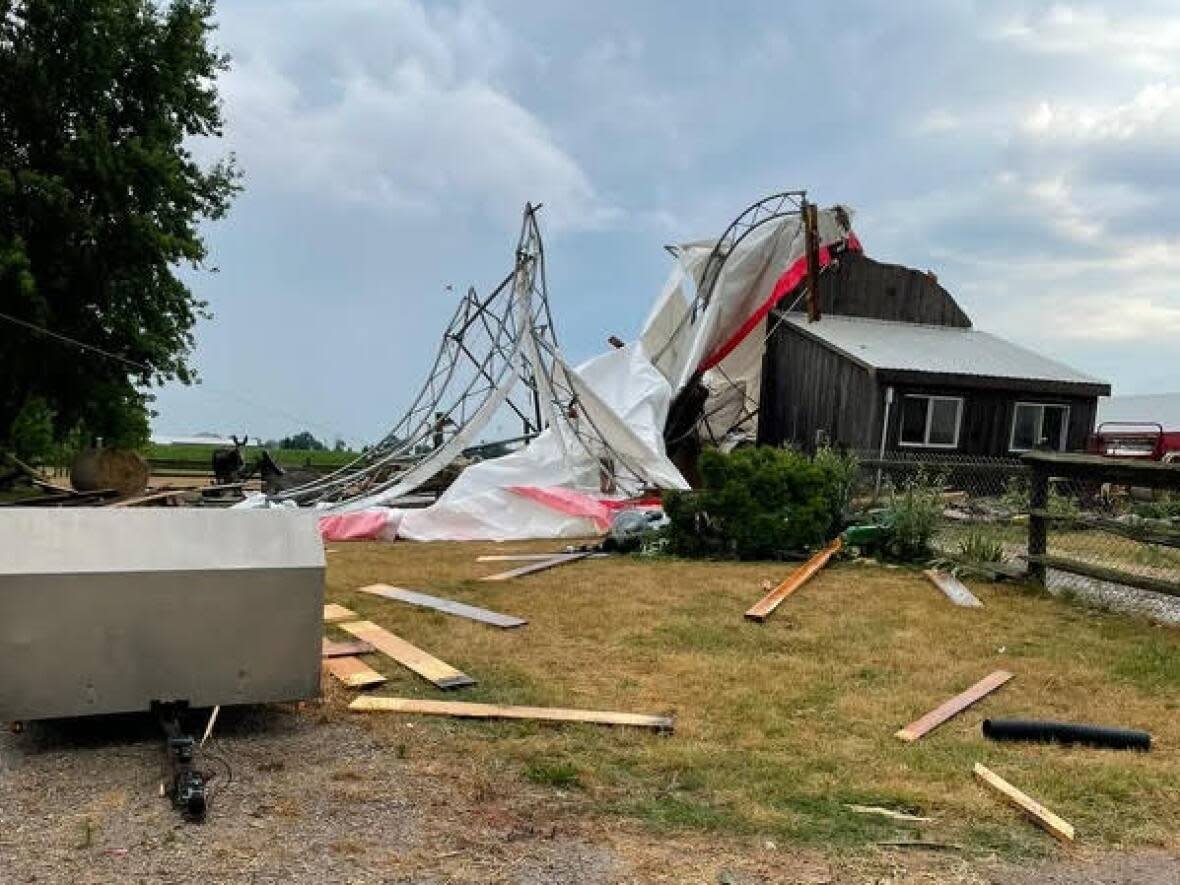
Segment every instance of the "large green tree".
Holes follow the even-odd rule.
[[[206,255],[199,224],[223,216],[238,186],[232,157],[203,164],[189,150],[194,141],[221,136],[222,116],[215,80],[229,60],[212,46],[213,0],[174,0],[166,5],[148,0],[0,0],[0,312],[119,357],[121,361],[69,344],[0,317],[0,448],[33,416],[51,414],[55,435],[101,436],[114,443],[134,444],[147,435],[150,388],[170,380],[192,383],[193,328],[207,309],[178,276],[181,266],[204,267]]]

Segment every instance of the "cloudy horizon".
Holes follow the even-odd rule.
[[[1180,333],[1180,168],[1180,10],[1148,3],[1127,17],[1112,4],[854,3],[834,8],[757,1],[687,13],[683,4],[605,2],[586,9],[511,0],[494,4],[405,0],[236,0],[220,4],[216,41],[234,60],[220,84],[227,121],[225,139],[195,148],[206,159],[234,152],[246,177],[229,218],[206,227],[213,272],[188,275],[195,294],[209,302],[216,319],[198,325],[195,362],[206,384],[158,391],[156,433],[235,432],[274,438],[302,429],[359,443],[382,435],[417,387],[456,297],[470,284],[485,292],[509,270],[523,202],[542,202],[552,307],[563,349],[573,362],[602,351],[608,334],[634,337],[670,266],[662,244],[716,235],[748,204],[775,190],[805,188],[817,202],[852,206],[858,235],[872,258],[933,270],[977,325],[1111,382],[1117,395],[1180,389],[1170,347]]]

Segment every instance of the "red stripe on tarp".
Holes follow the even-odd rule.
[[[807,272],[807,262],[805,254],[791,264],[779,278],[774,286],[770,295],[732,336],[706,358],[698,368],[698,372],[703,372],[717,365],[726,357],[762,322],[781,299],[792,291],[805,279]],[[819,262],[821,269],[831,263],[832,256],[831,249],[827,246],[822,246],[819,251]],[[851,232],[845,241],[847,249],[851,251],[863,251],[859,240]]]

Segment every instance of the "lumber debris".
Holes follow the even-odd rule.
[[[954,697],[895,733],[895,737],[907,742],[911,742],[920,738],[1003,685],[1015,675],[1005,670],[996,670],[960,694]]]
[[[354,620],[358,618],[356,613],[339,604],[330,603],[324,605],[323,619],[325,623],[332,623],[347,620]]]
[[[833,555],[840,551],[843,545],[842,539],[838,537],[836,539],[813,556],[805,563],[796,569],[777,587],[765,596],[744,614],[747,619],[759,622],[764,622],[780,603],[805,583],[827,564]]]
[[[357,688],[362,688],[380,684],[386,682],[386,677],[356,657],[348,656],[327,658],[323,662],[323,667],[337,679],[348,687]]]
[[[1072,825],[979,763],[975,763],[973,770],[978,780],[1002,796],[1009,802],[1030,816],[1037,824],[1062,841],[1072,842],[1075,837],[1075,829]]]
[[[179,489],[163,489],[135,497],[117,500],[107,505],[112,508],[121,508],[136,507],[154,504],[175,504],[178,499],[192,495],[191,490]]]
[[[322,642],[322,658],[329,658],[361,655],[374,652],[375,648],[371,644],[359,640],[338,642],[324,638]]]
[[[430,609],[507,629],[526,625],[527,621],[521,618],[492,611],[478,607],[410,590],[394,587],[384,584],[375,584],[360,588],[361,592]]]
[[[856,813],[883,816],[894,820],[908,822],[933,822],[935,818],[914,815],[879,806],[867,806],[847,803],[846,808]]]
[[[458,702],[386,697],[358,698],[350,704],[350,709],[363,712],[390,712],[484,719],[517,719],[643,727],[671,733],[675,721],[669,716],[600,711]]]
[[[338,624],[343,630],[372,645],[376,649],[442,689],[458,688],[476,684],[475,680],[453,667],[370,621],[357,621]]]
[[[954,604],[961,607],[976,608],[982,608],[983,604],[955,575],[935,569],[928,569],[922,573]]]
[[[539,561],[508,571],[480,578],[483,581],[503,581],[577,561],[589,557],[592,552],[578,552],[567,554],[558,554],[547,559]]]
[[[555,552],[551,553],[494,554],[476,556],[476,562],[525,562],[549,560],[562,555],[570,555],[564,552]],[[610,554],[599,552],[592,553],[588,558],[605,558]]]

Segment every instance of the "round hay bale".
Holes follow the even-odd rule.
[[[115,449],[90,449],[80,452],[72,464],[70,477],[73,488],[78,491],[97,491],[105,489],[114,489],[123,497],[140,495],[146,489],[150,471],[147,463],[137,452]]]

